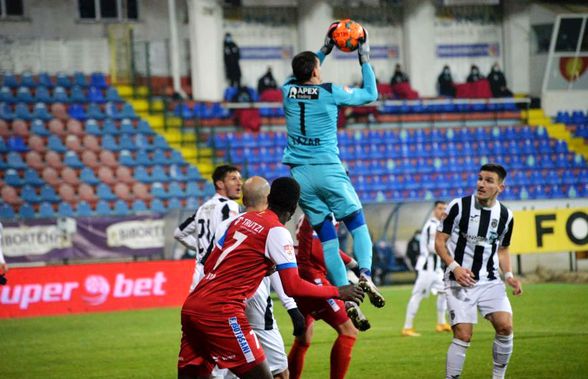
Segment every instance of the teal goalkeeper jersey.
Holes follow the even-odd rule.
[[[288,139],[282,162],[289,165],[324,164],[340,163],[337,135],[337,128],[338,106],[343,105],[353,106],[364,105],[376,100],[378,96],[374,72],[368,62],[361,65],[363,80],[363,88],[353,88],[343,87],[330,83],[325,83],[318,85],[302,85],[297,83],[295,78],[290,77],[282,87],[283,97],[283,103],[286,120]],[[324,56],[320,51],[317,55],[322,63]]]

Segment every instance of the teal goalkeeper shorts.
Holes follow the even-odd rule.
[[[301,188],[301,194],[299,204],[313,226],[319,225],[332,213],[338,221],[362,208],[360,201],[345,170],[341,164],[323,164],[321,165],[305,165],[295,166],[291,168],[291,173],[293,177],[299,184]]]

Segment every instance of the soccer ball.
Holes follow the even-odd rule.
[[[355,50],[359,47],[359,39],[366,37],[362,26],[358,23],[350,19],[344,19],[339,22],[333,31],[331,36],[336,45],[339,50],[346,52],[351,52]]]

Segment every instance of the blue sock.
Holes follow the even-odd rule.
[[[328,274],[328,277],[332,284],[336,286],[342,286],[348,284],[347,272],[345,265],[344,265],[339,253],[339,243],[337,238],[327,241],[321,242],[323,247],[324,259]]]
[[[361,271],[364,269],[369,271],[372,267],[372,240],[370,237],[370,233],[366,224],[365,224],[351,231],[351,235],[353,238],[353,253]]]

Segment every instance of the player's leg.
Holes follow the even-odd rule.
[[[193,324],[190,316],[181,315],[182,329],[182,335],[180,347],[180,351],[178,356],[177,373],[178,379],[191,379],[212,378],[211,374],[214,366],[213,362],[209,360],[206,353],[204,344],[200,343],[202,336]]]
[[[266,356],[270,370],[274,378],[288,379],[288,359],[285,352],[283,339],[280,333],[279,329],[263,330],[256,329],[255,332]]]
[[[314,319],[307,315],[306,318],[306,329],[303,335],[295,338],[294,342],[288,355],[288,364],[289,374],[291,379],[300,379],[303,369],[305,360],[305,356],[311,342],[314,330]]]
[[[313,228],[317,233],[323,248],[323,253],[327,270],[331,283],[336,286],[343,286],[348,284],[347,275],[347,270],[339,253],[339,241],[335,227],[332,222],[331,215],[332,211],[330,210],[328,205],[323,199],[324,186],[330,182],[329,178],[324,167],[336,165],[306,165],[293,167],[290,172],[294,178],[300,185],[300,199],[298,203],[304,212]]]
[[[508,363],[512,354],[513,348],[513,334],[512,309],[508,298],[505,291],[504,283],[498,281],[490,285],[491,286],[480,300],[479,306],[481,314],[491,322],[496,332],[493,347],[493,378],[504,378]]]
[[[447,303],[446,297],[445,293],[439,292],[437,296],[437,321],[436,332],[450,332],[451,328],[446,319]]]
[[[335,329],[338,333],[338,337],[332,347],[330,359],[330,379],[344,379],[347,372],[351,361],[352,350],[359,332],[354,326],[352,322],[348,319],[343,323],[336,326]]]
[[[467,350],[470,344],[473,331],[473,324],[477,323],[477,303],[472,290],[459,287],[450,287],[446,289],[447,298],[447,302],[453,333],[453,339],[448,349],[446,361],[446,378],[456,378],[460,376],[464,366]],[[469,297],[470,301],[466,301]]]
[[[252,367],[253,368],[238,366],[240,367],[236,367],[229,369],[233,372],[241,379],[273,379],[273,377],[268,364],[267,360],[264,361]]]
[[[416,315],[421,302],[427,292],[426,287],[426,279],[423,271],[418,276],[414,285],[410,300],[409,301],[407,307],[404,326],[402,332],[402,336],[420,336],[420,334],[415,331],[413,326],[413,322]]]

